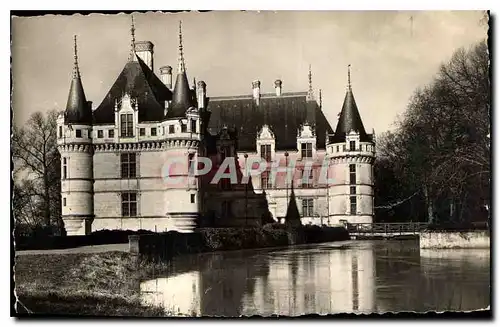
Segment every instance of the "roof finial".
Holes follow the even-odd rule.
[[[131,17],[131,30],[130,28],[131,34],[131,47],[129,59],[130,61],[134,61],[135,59],[135,28],[133,14]]]
[[[314,93],[312,85],[312,77],[311,64],[309,64],[308,82],[309,86],[308,91],[308,97],[311,99],[313,99],[314,95]]]
[[[185,66],[183,54],[182,34],[182,21],[179,21],[179,58],[178,69],[178,73],[184,73],[185,71]]]
[[[309,64],[309,72],[308,76],[309,82],[309,91],[312,92],[312,75],[311,64]]]
[[[78,64],[77,44],[77,37],[78,36],[74,35],[74,62],[73,77],[75,78],[80,77],[80,74]]]
[[[350,70],[351,64],[349,64],[348,67],[348,90],[351,90],[351,77]]]

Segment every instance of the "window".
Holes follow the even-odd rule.
[[[355,164],[351,164],[349,165],[350,175],[350,184],[356,184],[356,168]]]
[[[225,158],[231,155],[230,152],[230,148],[228,147],[221,147],[220,154],[221,161],[220,159],[221,164],[223,161],[224,163]]]
[[[82,136],[82,130],[80,129],[76,129],[75,134],[76,132],[76,137],[79,138],[83,137]]]
[[[63,200],[63,206],[66,206],[66,197],[64,197]]]
[[[261,145],[261,158],[263,158],[266,162],[270,162],[271,160],[271,145],[269,144],[264,144],[266,145]]]
[[[311,168],[309,171],[305,170],[303,172],[302,183],[303,187],[304,187],[308,188],[313,187],[313,171]],[[307,176],[309,177],[306,177]]]
[[[151,128],[151,136],[157,136],[157,128]]]
[[[220,188],[223,190],[231,190],[231,183],[230,178],[221,178],[220,181]]]
[[[137,197],[136,193],[122,193],[122,217],[132,217],[137,216]]]
[[[145,136],[145,128],[140,128],[139,131],[139,135],[141,136]]]
[[[357,208],[356,203],[356,196],[351,196],[350,199],[350,214],[352,215],[356,215]]]
[[[232,203],[229,201],[223,201],[222,204],[222,217],[227,218],[231,217],[232,213]]]
[[[356,193],[356,186],[351,186],[350,189],[350,193],[351,195],[355,195]]]
[[[338,144],[336,147],[336,152],[339,152],[340,150]]]
[[[270,172],[266,171],[261,174],[261,189],[268,189],[270,185],[269,173]]]
[[[186,133],[187,131],[187,125],[183,123],[181,123],[181,131],[182,133]]]
[[[195,166],[195,161],[194,159],[195,155],[194,153],[190,153],[188,156],[188,167],[190,175],[192,175],[194,174]]]
[[[349,145],[350,149],[350,151],[355,151],[356,149],[356,142],[354,141],[350,141]]]
[[[66,179],[67,177],[67,158],[65,157],[63,157],[63,177],[61,178]]]
[[[175,132],[175,126],[173,125],[169,125],[169,134],[174,134]]]
[[[302,202],[302,213],[304,217],[309,217],[313,216],[313,199],[303,199]]]
[[[98,138],[103,138],[103,130],[98,130],[97,133]]]
[[[108,129],[108,137],[110,138],[114,138],[114,129],[110,129],[109,131]]]
[[[192,194],[190,195],[191,203],[195,203],[195,201],[196,195],[194,194]]]
[[[59,138],[62,138],[62,126],[59,126]]]
[[[162,126],[162,135],[165,135],[165,126]]]
[[[312,158],[312,143],[302,143],[301,148],[301,154],[302,158]]]
[[[121,137],[133,137],[133,114],[121,114]]]
[[[121,177],[124,178],[135,178],[136,176],[136,154],[134,153],[122,153],[121,156]]]
[[[196,120],[191,120],[191,131],[192,133],[196,133],[197,131],[197,127]]]

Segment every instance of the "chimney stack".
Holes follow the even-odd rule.
[[[160,67],[160,75],[161,81],[168,87],[166,88],[172,89],[172,67],[170,66],[162,66],[164,67]]]
[[[274,84],[275,84],[276,96],[281,96],[282,92],[282,81],[279,79],[277,79]]]
[[[150,69],[152,72],[153,70],[153,64],[154,44],[150,41],[136,41],[135,44],[135,52]]]
[[[197,97],[198,107],[199,109],[204,108],[205,108],[206,92],[206,85],[204,81],[199,81],[197,84],[196,93],[197,91]]]
[[[260,81],[258,80],[252,82],[253,96],[254,99],[257,105],[259,105],[260,99]]]

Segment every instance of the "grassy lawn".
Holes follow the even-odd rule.
[[[76,254],[30,255],[16,256],[15,271],[15,290],[18,298],[17,311],[20,314],[28,313],[58,315],[138,316],[165,316],[165,309],[158,307],[142,306],[139,297],[140,284],[141,277],[145,276],[152,267],[151,264],[137,263],[130,254],[122,252],[108,252],[95,254],[85,253]],[[159,271],[157,265],[154,270]]]

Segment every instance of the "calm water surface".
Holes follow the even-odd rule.
[[[348,241],[274,249],[267,249],[212,253],[179,257],[173,259],[168,276],[153,276],[139,285],[143,303],[152,303],[163,306],[170,312],[192,315],[227,316],[254,315],[299,315],[313,313],[322,314],[352,312],[368,313],[372,312],[470,310],[485,308],[490,305],[490,250],[419,250],[417,241]]]

